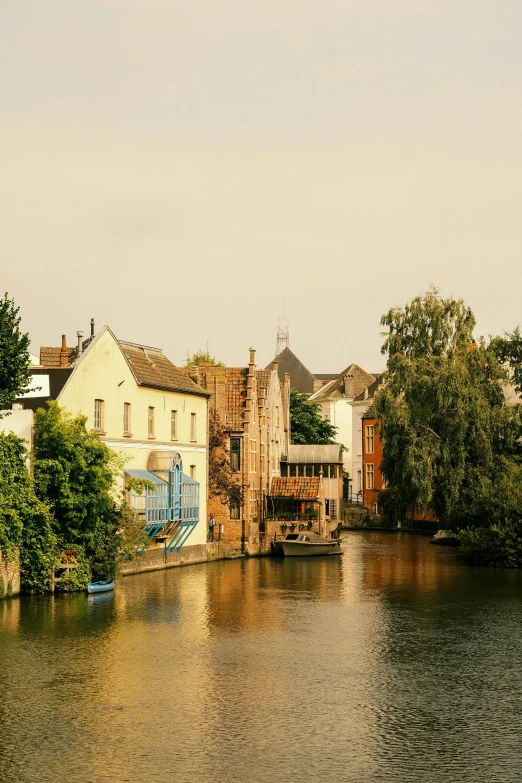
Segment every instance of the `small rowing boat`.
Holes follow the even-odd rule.
[[[104,581],[99,581],[87,584],[87,590],[89,594],[109,591],[114,589],[115,585],[114,580],[108,580]]]

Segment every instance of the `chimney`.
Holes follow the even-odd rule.
[[[83,349],[83,331],[77,331],[78,345],[77,351],[78,357],[82,355]]]
[[[274,360],[272,366],[272,370],[278,373],[278,369],[279,363],[277,360]]]
[[[363,397],[363,399],[367,400],[369,393],[369,388],[367,387],[365,387]]]
[[[255,351],[252,347],[249,350],[249,357],[250,355],[249,364],[249,371],[253,373],[253,368],[255,365]]]
[[[95,332],[95,322],[94,318],[91,317],[90,324],[90,334],[91,340],[94,336]]]
[[[60,367],[67,367],[69,362],[69,353],[67,348],[66,339],[66,334],[62,335],[62,340],[60,352]]]

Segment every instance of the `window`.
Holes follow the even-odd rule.
[[[196,479],[196,466],[194,465],[190,465],[190,478],[195,479]]]
[[[178,436],[178,415],[176,410],[171,410],[171,440],[177,440]]]
[[[190,440],[192,441],[196,441],[197,439],[196,418],[196,413],[191,413],[190,434]]]
[[[370,463],[366,465],[366,489],[374,489],[374,465]]]
[[[240,471],[241,442],[241,438],[237,438],[233,437],[235,438],[230,438],[230,466],[232,471],[236,472]]]
[[[366,453],[370,454],[374,454],[374,425],[365,425],[366,441]]]
[[[384,489],[388,489],[386,480],[382,474],[382,473],[380,474],[381,478],[381,488]]]
[[[103,432],[104,416],[104,401],[100,399],[95,399],[94,418],[94,429],[98,432]]]
[[[155,407],[148,407],[148,438],[155,438]]]
[[[287,477],[288,475],[288,469],[289,467],[287,463],[281,463],[280,474],[283,477]]]
[[[238,504],[235,503],[230,505],[229,514],[230,512],[230,519],[233,520],[239,520],[240,518],[240,508]]]
[[[337,520],[337,503],[336,499],[326,499],[325,503],[325,507],[326,515],[330,517],[331,520]]]
[[[305,467],[305,473],[307,477],[312,477],[313,475],[313,465],[311,464],[307,464]]]
[[[359,470],[357,472],[357,491],[360,492],[362,491],[362,472],[363,471]]]
[[[379,512],[378,503],[376,502],[375,501],[372,505],[372,516],[379,516]]]
[[[257,441],[250,439],[250,472],[255,472],[257,468]]]
[[[337,478],[337,465],[330,465],[329,468],[329,474],[330,478]]]
[[[123,420],[123,433],[126,437],[131,435],[131,403],[124,403]]]

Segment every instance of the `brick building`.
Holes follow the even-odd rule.
[[[191,371],[191,377],[211,394],[208,408],[217,412],[226,432],[231,466],[243,491],[243,504],[239,506],[228,506],[218,497],[209,497],[208,508],[208,517],[216,522],[212,532],[215,537],[231,542],[235,549],[255,554],[266,549],[266,532],[265,528],[266,500],[271,478],[280,475],[280,458],[287,453],[290,433],[289,406],[290,378],[286,377],[282,384],[279,380],[277,362],[270,369],[256,370],[255,351],[251,349],[248,367],[216,367],[208,365],[200,365]]]

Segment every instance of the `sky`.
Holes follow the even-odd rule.
[[[40,345],[59,344],[62,332],[74,346],[78,329],[88,333],[91,316],[99,329],[106,323],[122,339],[160,347],[178,365],[191,353],[203,349],[231,365],[246,365],[250,346],[256,348],[260,367],[274,358],[278,317],[289,320],[290,347],[312,372],[338,373],[353,361],[373,372],[383,368],[381,314],[436,285],[444,296],[462,297],[476,314],[478,335],[498,334],[521,323],[522,163],[522,3],[518,0],[221,0],[0,0],[0,289],[15,299],[36,354]]]

